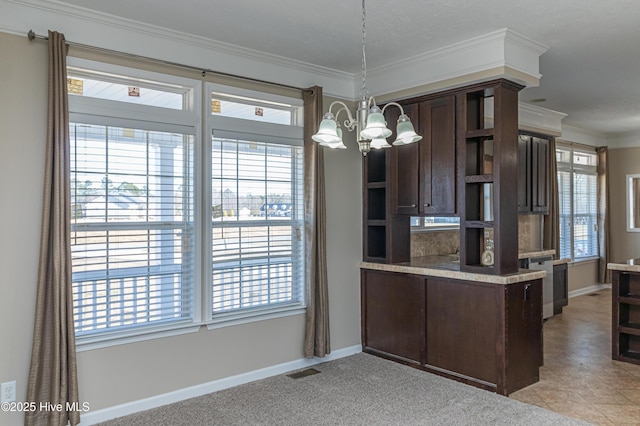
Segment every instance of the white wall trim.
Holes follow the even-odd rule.
[[[222,42],[118,17],[51,0],[2,0],[3,12],[0,16],[0,31],[26,36],[28,30],[33,29],[37,34],[46,35],[49,29],[64,33],[67,41],[174,62],[249,78],[254,78],[303,88],[318,84],[324,87],[327,94],[342,95],[353,92],[353,74],[237,46]]]
[[[303,88],[318,84],[322,86],[325,95],[343,99],[359,100],[360,75],[346,72],[237,46],[198,36],[122,18],[53,0],[0,0],[3,4],[3,12],[0,16],[0,31],[26,36],[27,30],[32,29],[38,34],[46,35],[48,29],[59,31],[71,42],[209,69],[242,77],[253,78]],[[468,83],[474,82],[474,76],[481,72],[490,73],[492,78],[509,78],[527,86],[537,86],[541,76],[539,72],[539,57],[548,47],[506,28],[418,55],[387,65],[368,70],[368,84],[370,92],[378,96],[431,84],[440,81],[470,76]]]
[[[594,284],[594,285],[574,290],[568,293],[568,297],[571,298],[588,294],[605,289],[610,289],[612,288],[611,284]]]
[[[578,143],[596,147],[597,146],[607,145],[608,136],[605,134],[587,130],[569,125],[562,125],[562,134],[558,137],[559,141]]]
[[[539,71],[539,57],[549,48],[509,29],[505,28],[487,34],[427,52],[393,63],[371,69],[367,71],[369,89],[371,93],[388,94],[445,80],[479,73],[483,71],[506,68],[517,71],[527,76],[527,80],[522,80],[518,82],[529,87],[538,85],[541,75]],[[495,78],[504,76],[497,74]],[[353,99],[357,98],[356,92]]]
[[[116,418],[159,407],[165,405],[204,395],[247,383],[305,368],[322,363],[353,355],[362,352],[362,345],[356,345],[334,351],[324,358],[300,359],[233,376],[159,395],[87,413],[81,416],[81,426],[88,426]]]

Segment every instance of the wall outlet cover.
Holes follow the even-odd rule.
[[[6,382],[1,384],[1,392],[0,394],[2,403],[7,402],[14,402],[16,399],[16,380],[11,382]]]

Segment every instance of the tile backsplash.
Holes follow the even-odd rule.
[[[448,230],[444,231],[416,232],[411,234],[411,257],[417,257],[442,254],[454,253],[459,249],[460,239],[458,230]],[[542,220],[540,215],[519,215],[518,222],[518,242],[520,251],[533,250],[542,248],[541,233]]]
[[[445,231],[415,232],[411,234],[411,257],[417,257],[441,254],[446,254],[455,253],[459,247],[460,239],[458,230],[449,230]]]

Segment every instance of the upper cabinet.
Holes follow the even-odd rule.
[[[549,163],[550,159],[549,144],[549,139],[546,137],[520,134],[518,145],[518,213],[544,214],[548,214],[549,210]]]
[[[456,166],[455,121],[455,97],[451,95],[402,106],[406,114],[410,117],[418,133],[424,137],[420,142],[402,146],[397,146],[391,149],[392,199],[391,198],[392,211],[396,214],[417,216],[444,215],[456,215]],[[387,121],[393,127],[399,113],[396,108],[391,111],[387,110]]]

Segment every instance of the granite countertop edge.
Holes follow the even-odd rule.
[[[544,278],[546,275],[546,271],[539,271],[522,269],[517,273],[506,275],[495,275],[465,272],[459,271],[459,264],[450,261],[434,260],[432,264],[422,258],[421,262],[409,262],[405,264],[389,264],[370,262],[361,262],[360,267],[364,269],[405,273],[444,278],[456,279],[479,282],[505,285]]]
[[[619,262],[611,262],[607,264],[607,269],[612,270],[632,272],[640,272],[640,259],[630,259],[625,261]]]

